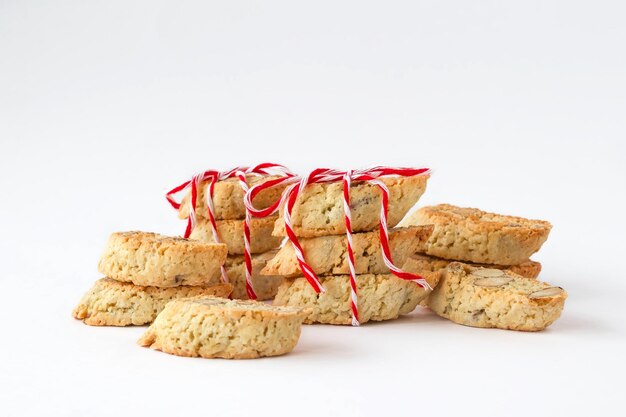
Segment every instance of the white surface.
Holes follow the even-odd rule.
[[[624,225],[626,65],[624,3],[599,1],[451,2],[220,2],[108,1],[35,2],[0,0],[0,215],[2,274],[0,369],[0,416],[217,415],[431,415],[623,415],[624,348]],[[280,162],[302,172],[315,166],[347,168],[384,164],[434,167],[435,173],[421,204],[447,202],[553,221],[555,229],[536,259],[545,264],[541,279],[567,288],[569,296],[563,317],[545,332],[534,334],[465,328],[422,311],[397,321],[360,327],[306,326],[295,352],[284,357],[252,361],[181,359],[134,345],[143,328],[92,328],[70,318],[70,311],[98,275],[95,266],[109,232],[134,228],[180,234],[184,227],[162,197],[165,190],[205,167],[223,168],[265,160]]]

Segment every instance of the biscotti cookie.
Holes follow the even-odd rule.
[[[537,220],[530,220],[518,217],[506,216],[485,212],[477,209],[456,207],[451,205],[443,204],[435,206],[425,207],[418,210],[402,222],[402,226],[433,224],[434,229],[427,246],[426,254],[447,259],[499,265],[515,265],[525,262],[534,253],[538,251],[546,240],[551,229],[551,224],[545,221]]]
[[[317,275],[333,275],[350,274],[347,251],[347,239],[344,234],[311,238],[303,238],[299,240],[307,263]],[[390,272],[383,260],[380,244],[380,236],[379,231],[353,234],[353,250],[355,257],[355,273],[360,274],[382,274]],[[393,260],[397,265],[401,265],[412,255],[425,249],[425,244],[432,232],[432,226],[418,226],[420,227],[398,228],[390,230],[389,235],[390,248]],[[293,277],[302,275],[293,246],[287,242],[263,270],[263,274]]]
[[[343,187],[342,183],[308,184],[298,197],[292,211],[291,219],[294,231],[298,237],[311,237],[342,234],[346,232],[344,213]],[[395,227],[406,214],[415,204],[425,191],[428,175],[382,178],[381,180],[388,188],[390,193],[389,197],[388,228]],[[377,186],[362,182],[354,182],[350,188],[350,202],[353,232],[364,232],[376,229],[379,225],[381,205],[381,192]],[[281,214],[275,224],[274,235],[285,237],[284,220]]]
[[[232,220],[245,218],[245,207],[243,202],[244,192],[237,178],[230,178],[215,183],[213,198],[214,215],[216,220]],[[253,203],[256,208],[261,209],[265,209],[280,199],[283,190],[285,186],[280,185],[278,186],[269,188],[262,191],[254,198]],[[207,196],[208,194],[208,181],[204,181],[199,185],[196,207],[196,218],[208,218]],[[191,197],[191,191],[189,191],[182,201],[179,210],[179,218],[184,219],[188,217],[189,213],[189,204]],[[264,182],[278,177],[274,176],[268,176],[246,175],[247,182],[250,187]]]
[[[209,287],[199,286],[182,286],[167,288],[144,286],[139,286],[129,283],[121,282],[108,278],[104,278],[95,282],[94,286],[87,292],[73,312],[73,318],[83,320],[85,324],[96,326],[117,326],[144,325],[152,322],[169,301],[180,298],[199,296],[209,296],[228,297],[233,287],[229,284],[221,284]]]
[[[349,275],[337,275],[320,277],[325,292],[317,294],[305,278],[286,279],[279,289],[273,304],[279,306],[295,306],[304,308],[308,311],[304,323],[348,324],[352,323]],[[414,310],[418,303],[428,295],[430,290],[422,288],[413,282],[400,279],[390,274],[362,274],[356,276],[358,298],[359,320],[361,324],[371,320],[378,321],[395,319]],[[435,287],[438,276],[425,277],[430,286]]]
[[[262,218],[252,218],[250,222],[250,245],[251,253],[263,253],[275,249],[280,246],[283,238],[281,237],[272,236],[273,226],[277,216]],[[244,220],[216,220],[218,235],[222,243],[227,244],[229,255],[238,255],[244,253]],[[191,233],[189,238],[200,240],[206,242],[214,242],[210,221],[205,219],[200,219]]]
[[[271,276],[261,275],[261,271],[270,259],[276,255],[276,251],[272,251],[252,256],[252,284],[258,300],[266,300],[274,298],[279,287],[285,279],[281,276]],[[246,288],[246,272],[244,256],[228,256],[225,265],[229,282],[233,287],[231,297],[235,299],[248,299]]]
[[[165,236],[153,233],[141,232],[118,232],[111,235],[98,266],[99,271],[104,275],[115,280],[126,282],[131,282],[136,285],[147,286],[170,287],[184,285],[200,285],[207,286],[219,284],[221,275],[220,269],[226,259],[227,251],[226,245],[206,243],[194,240]]]
[[[138,342],[141,346],[148,347],[179,356],[211,358],[243,359],[286,354],[294,348],[300,335],[304,313],[300,308],[274,307],[261,302],[222,299],[213,297],[199,297],[173,301],[168,304]]]
[[[562,311],[567,294],[562,288],[522,277],[505,270],[476,268],[454,261],[443,271],[439,284],[430,295],[428,304],[432,311],[443,317],[460,324],[475,327],[508,329],[526,331],[541,331],[558,319]]]
[[[421,275],[431,273],[438,273],[447,267],[453,261],[417,253],[411,256],[411,258],[414,262],[414,266],[412,271]],[[541,271],[542,264],[528,259],[527,261],[520,264],[507,266],[501,265],[475,264],[468,264],[471,266],[507,270],[513,273],[524,277],[533,279],[537,277]]]

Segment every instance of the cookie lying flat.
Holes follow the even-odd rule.
[[[94,286],[87,292],[73,312],[73,318],[83,320],[85,324],[96,326],[124,326],[149,324],[154,320],[167,303],[175,299],[196,296],[209,296],[228,297],[233,287],[229,284],[221,284],[209,287],[197,286],[181,286],[169,288],[138,286],[129,283],[121,282],[108,278],[104,278],[95,282]]]
[[[244,193],[237,178],[232,178],[216,182],[214,188],[213,202],[215,219],[220,220],[232,220],[245,218],[245,207],[243,203],[243,199]],[[256,208],[261,209],[267,208],[272,204],[280,199],[284,186],[277,186],[262,191],[254,198],[253,203]],[[197,218],[208,218],[207,195],[208,181],[205,181],[200,184],[198,191],[196,214]],[[179,218],[184,219],[188,217],[189,213],[189,204],[191,192],[190,190],[182,201],[179,210]],[[263,176],[249,175],[246,176],[248,184],[251,187],[255,185],[277,177],[275,176]]]
[[[414,261],[413,272],[421,274],[437,273],[444,270],[449,264],[456,261],[448,260],[421,254],[413,254],[410,258]],[[469,264],[470,266],[481,267],[505,270],[524,277],[534,279],[538,276],[541,271],[542,266],[541,263],[530,260],[517,265],[511,265],[507,266],[501,265],[475,264]]]
[[[229,300],[212,297],[197,297],[170,302],[160,314],[138,342],[141,346],[148,347],[179,356],[213,358],[243,359],[286,354],[294,348],[299,338],[304,314],[300,308],[273,307],[263,303],[251,301]]]
[[[319,277],[326,291],[317,295],[305,278],[286,279],[285,283],[280,286],[273,304],[279,306],[295,306],[304,308],[308,311],[304,323],[351,324],[350,284],[348,275]],[[421,288],[413,282],[403,280],[390,274],[375,275],[371,274],[357,275],[357,283],[359,318],[361,324],[371,320],[378,321],[395,319],[414,310],[418,303],[428,295],[430,290]],[[426,277],[431,287],[435,287],[438,276]]]
[[[347,250],[347,239],[345,235],[333,235],[320,237],[300,239],[306,261],[317,275],[334,275],[349,274],[349,270]],[[355,258],[355,270],[357,274],[379,274],[390,273],[383,261],[380,243],[380,235],[378,231],[353,234],[353,247]],[[402,265],[412,254],[425,249],[425,244],[432,231],[432,226],[420,226],[416,227],[391,229],[389,234],[392,259],[398,265]],[[293,277],[302,275],[293,246],[287,242],[263,270],[263,274]]]
[[[221,276],[220,267],[224,264],[227,254],[227,247],[223,244],[213,244],[192,240],[144,232],[118,232],[111,235],[98,266],[99,271],[104,275],[115,280],[126,282],[131,282],[136,285],[147,286],[170,287],[184,285],[200,285],[207,286],[219,284]]]
[[[429,296],[428,306],[437,314],[460,324],[474,327],[495,328],[528,331],[541,331],[558,319],[562,311],[567,294],[562,288],[552,286],[546,283],[521,277],[506,270],[476,268],[457,262],[450,264],[442,274],[439,284]]]
[[[506,216],[485,212],[477,209],[456,207],[451,205],[444,204],[440,205],[421,208],[402,222],[402,226],[433,224],[434,229],[427,246],[426,254],[446,259],[498,265],[515,265],[525,262],[534,253],[538,251],[547,239],[552,226],[549,222],[538,220],[530,220],[518,217]]]
[[[260,273],[268,261],[276,255],[276,251],[272,251],[261,254],[252,256],[252,283],[258,300],[266,300],[274,298],[279,287],[285,279],[281,276],[265,276]],[[235,299],[248,299],[246,288],[245,261],[243,256],[228,256],[225,265],[227,272],[229,282],[233,287],[231,297]]]
[[[342,234],[346,232],[345,225],[343,202],[343,188],[342,183],[331,183],[327,184],[308,184],[298,197],[292,212],[292,225],[297,236],[304,237],[311,237]],[[395,227],[406,214],[415,204],[425,191],[428,175],[409,177],[393,177],[380,179],[390,190],[389,203],[388,228]],[[351,198],[350,202],[353,232],[364,232],[371,231],[377,228],[380,220],[381,198],[381,193],[378,187],[362,182],[354,182],[350,188]],[[281,214],[275,224],[274,235],[285,236],[284,221]]]
[[[250,224],[250,237],[251,253],[263,253],[278,248],[284,238],[272,236],[272,232],[277,216],[272,216],[265,218],[252,218]],[[229,255],[239,255],[244,253],[244,220],[217,220],[217,226],[218,234],[222,243],[227,244]],[[201,219],[191,233],[190,238],[210,243],[214,242],[210,221]]]

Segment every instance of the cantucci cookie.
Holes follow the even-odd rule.
[[[538,281],[525,278],[505,270],[472,267],[455,261],[449,265],[441,275],[440,283],[429,296],[428,305],[436,314],[460,324],[475,327],[508,329],[526,331],[541,331],[558,319],[562,311],[567,294],[562,288]]]
[[[219,284],[221,276],[220,268],[224,264],[227,254],[227,247],[223,244],[215,244],[145,232],[118,232],[111,235],[98,266],[99,271],[106,276],[116,280],[144,286],[173,287],[183,285],[201,285],[206,286]]]
[[[281,276],[265,276],[260,273],[270,259],[276,255],[276,251],[272,251],[257,255],[252,255],[252,284],[258,300],[266,300],[274,298],[279,287],[285,279]],[[228,256],[225,265],[229,282],[233,287],[231,297],[235,299],[248,299],[246,288],[246,272],[244,256]]]
[[[311,238],[301,238],[300,242],[308,264],[317,275],[336,275],[349,274],[347,250],[347,240],[345,234]],[[357,274],[387,274],[389,270],[383,261],[380,244],[380,235],[378,231],[353,234],[353,249],[355,257],[355,269]],[[425,249],[425,244],[432,231],[432,226],[418,226],[420,227],[398,228],[390,230],[389,237],[392,259],[396,264],[401,265],[412,255],[417,252]],[[276,256],[268,263],[261,273],[271,275],[280,275],[288,277],[302,276],[293,246],[288,243],[281,248]]]
[[[549,222],[538,220],[530,220],[518,217],[500,215],[471,208],[462,208],[444,204],[435,206],[423,207],[414,213],[402,222],[402,226],[421,225],[431,224],[435,227],[427,245],[426,254],[446,259],[466,261],[478,263],[501,265],[515,265],[525,262],[533,254],[539,250],[547,238],[552,226]]]
[[[411,256],[413,263],[413,272],[420,274],[437,273],[445,269],[453,261],[417,253]],[[542,266],[539,262],[528,260],[527,261],[517,265],[511,265],[507,266],[501,265],[475,264],[468,264],[471,266],[506,270],[524,277],[533,279],[537,277],[541,271]]]
[[[243,202],[244,192],[239,182],[238,178],[229,178],[215,183],[214,188],[213,199],[214,215],[216,220],[232,220],[245,218],[245,207]],[[280,199],[283,190],[286,186],[277,186],[263,190],[254,198],[253,203],[256,208],[261,209],[267,208],[272,204]],[[197,199],[196,216],[199,218],[208,218],[207,195],[208,181],[204,181],[199,185]],[[191,191],[189,191],[182,200],[179,210],[179,218],[184,219],[189,216],[189,204],[191,197]],[[246,175],[248,185],[251,187],[277,177],[275,176],[270,176]]]
[[[263,253],[278,248],[282,241],[281,237],[272,236],[272,232],[277,216],[272,216],[265,218],[252,218],[250,222],[250,253]],[[222,243],[227,244],[229,255],[239,255],[244,253],[244,220],[216,220],[218,235]],[[195,239],[210,243],[214,241],[210,220],[200,219],[194,228],[190,235],[190,239]]]
[[[87,292],[73,312],[73,318],[83,320],[85,324],[96,326],[123,326],[148,324],[152,322],[169,301],[180,298],[211,295],[221,297],[227,297],[232,289],[230,284],[221,284],[209,287],[197,286],[182,286],[167,288],[144,286],[139,286],[129,283],[121,282],[108,278],[104,278],[95,282],[94,286]]]
[[[311,237],[342,234],[346,233],[343,200],[343,186],[341,182],[335,183],[317,183],[307,185],[299,195],[293,208],[291,217],[293,229],[297,236],[304,237]],[[408,177],[393,177],[381,178],[382,182],[389,188],[389,201],[388,228],[395,227],[406,214],[416,203],[425,191],[428,175],[420,175]],[[362,182],[353,182],[350,188],[350,202],[353,232],[364,232],[376,229],[379,225],[381,205],[381,193],[377,186]],[[284,220],[281,214],[276,222],[274,231],[274,235],[285,236]]]
[[[286,279],[279,289],[273,305],[282,306],[295,306],[304,308],[308,311],[304,323],[347,324],[351,324],[352,320],[349,275],[337,275],[320,277],[325,292],[317,294],[305,278]],[[400,279],[390,274],[361,274],[356,277],[357,284],[359,319],[361,324],[371,320],[378,321],[395,319],[414,310],[418,303],[427,296],[430,290],[422,288],[413,282]],[[436,285],[438,276],[425,277],[432,288]]]
[[[163,310],[138,342],[141,346],[148,347],[179,356],[211,358],[243,359],[282,355],[291,351],[299,340],[304,313],[301,309],[290,307],[274,307],[261,302],[222,299],[214,297],[199,297],[172,301]]]

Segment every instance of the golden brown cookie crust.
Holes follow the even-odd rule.
[[[292,223],[294,231],[298,237],[311,237],[342,234],[346,233],[343,203],[343,186],[341,182],[325,184],[308,184],[298,197],[292,211]],[[389,203],[388,228],[394,228],[424,193],[429,175],[424,175],[408,177],[392,177],[380,179],[390,190]],[[362,182],[353,182],[350,190],[351,198],[350,202],[353,232],[365,232],[374,230],[379,226],[381,203],[381,193],[377,186]],[[284,220],[281,214],[276,222],[273,235],[285,236]]]
[[[402,222],[402,226],[434,224],[434,230],[429,240],[426,254],[446,259],[498,265],[515,265],[525,262],[533,254],[538,251],[547,239],[552,226],[547,221],[523,219],[519,217],[499,215],[472,208],[462,208],[446,204],[436,206],[422,207]]]
[[[73,312],[73,317],[93,326],[119,326],[142,325],[151,323],[165,306],[169,302],[175,299],[197,296],[207,296],[228,297],[232,289],[231,284],[220,284],[208,287],[200,286],[182,286],[166,288],[139,286],[129,283],[121,282],[108,278],[103,278],[96,281],[93,286],[84,296]]]
[[[200,285],[205,286],[216,285],[221,282],[221,266],[225,262],[227,254],[227,247],[223,244],[214,244],[145,232],[118,232],[111,235],[100,261],[98,268],[103,275],[116,280],[126,282],[131,282],[136,285],[145,286],[171,287],[183,285]]]
[[[472,327],[495,328],[525,331],[538,331],[544,329],[558,319],[562,311],[567,294],[563,289],[549,284],[522,277],[505,270],[485,268],[476,268],[454,261],[442,272],[439,284],[430,295],[428,304],[433,312],[456,323]]]
[[[349,275],[319,277],[326,291],[317,295],[305,278],[287,279],[279,289],[273,305],[284,306],[295,306],[305,308],[308,313],[305,319],[305,323],[318,323],[347,325],[352,323]],[[429,290],[421,288],[413,282],[403,280],[390,274],[362,274],[357,276],[357,283],[359,318],[361,324],[371,321],[379,321],[395,319],[414,310],[418,303],[428,295]],[[435,287],[438,276],[426,278],[430,285]]]
[[[172,301],[163,310],[138,342],[141,346],[148,347],[178,356],[212,358],[247,359],[286,354],[294,348],[299,338],[304,314],[300,308],[274,307],[261,302],[222,299],[213,297],[197,297]]]
[[[279,247],[283,239],[282,237],[272,236],[272,232],[277,216],[271,216],[264,218],[252,218],[250,222],[250,243],[251,253],[261,253],[273,250]],[[221,243],[227,244],[229,255],[239,255],[244,253],[244,220],[216,220],[218,233]],[[210,243],[214,242],[210,221],[205,219],[200,219],[191,233],[190,238]]]
[[[244,193],[237,178],[230,178],[215,183],[213,201],[215,219],[220,220],[240,220],[245,218],[245,207],[243,201]],[[279,200],[285,186],[276,186],[262,191],[254,198],[253,203],[257,209],[263,209],[268,207]],[[208,218],[207,195],[209,181],[205,181],[200,184],[198,191],[196,214],[196,219]],[[178,216],[182,219],[186,219],[189,214],[189,203],[191,196],[191,191],[189,191],[182,200]],[[250,187],[278,177],[274,176],[267,176],[247,175],[246,178]]]
[[[333,235],[320,237],[300,239],[306,261],[317,275],[338,275],[349,274],[347,239],[345,235]],[[382,274],[389,273],[389,268],[384,264],[380,244],[380,235],[378,231],[353,234],[353,249],[355,257],[355,269],[357,274]],[[418,227],[399,228],[391,229],[389,235],[390,247],[393,261],[398,265],[402,265],[414,253],[425,250],[425,245],[432,231],[432,226],[416,226]],[[263,274],[293,277],[302,275],[293,246],[287,242],[263,270]]]

